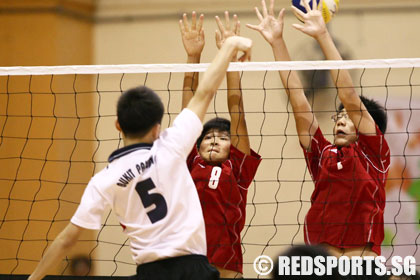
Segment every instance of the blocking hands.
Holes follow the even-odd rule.
[[[215,17],[215,19],[219,29],[215,32],[216,45],[218,49],[220,49],[227,38],[234,36],[239,36],[240,34],[240,23],[236,14],[233,17],[233,26],[232,26],[230,21],[229,12],[225,10],[225,23],[224,25],[218,16]],[[237,56],[235,55],[232,59],[232,61],[237,61]]]
[[[237,15],[233,15],[233,27],[230,20],[229,12],[225,11],[225,23],[224,25],[218,16],[215,17],[219,30],[216,30],[215,35],[216,41],[216,45],[220,50],[224,44],[228,42],[235,47],[237,51],[243,52],[243,55],[239,58],[237,58],[237,53],[235,52],[232,58],[232,61],[246,61],[251,59],[251,55],[252,41],[249,39],[244,37],[240,37],[240,22],[238,19]]]
[[[231,25],[229,14],[226,10],[225,15],[225,23],[224,25],[218,16],[216,16],[216,20],[219,30],[216,31],[216,45],[219,49],[224,45],[228,38],[235,38],[229,40],[229,45],[235,47],[235,52],[232,61],[241,61],[250,60],[251,54],[252,40],[240,36],[240,23],[236,15],[233,16],[233,24]],[[179,22],[179,26],[185,51],[187,52],[188,57],[195,58],[199,58],[203,50],[205,43],[205,39],[203,27],[204,17],[202,13],[197,19],[197,15],[194,10],[191,15],[191,24],[188,19],[187,14],[183,13],[183,17]],[[243,55],[237,60],[237,51],[243,52]]]
[[[270,5],[268,10],[267,8],[265,0],[261,0],[262,10],[262,15],[260,11],[257,7],[254,8],[257,16],[260,21],[258,25],[247,24],[246,26],[251,29],[255,30],[261,33],[261,34],[268,43],[273,46],[279,40],[283,39],[284,14],[285,10],[283,9],[280,11],[277,17],[275,17],[274,10],[274,0],[270,0]]]
[[[322,1],[319,1],[319,4],[315,3],[318,1],[312,1],[312,8],[306,1],[302,1],[307,12],[305,13],[293,6],[292,7],[293,11],[299,15],[303,19],[303,24],[293,24],[292,26],[297,29],[310,36],[318,40],[320,36],[324,35],[327,31],[326,25],[322,16],[322,11],[321,13],[322,5]]]
[[[194,10],[191,17],[191,25],[188,20],[187,14],[183,13],[183,18],[179,22],[180,32],[181,30],[182,41],[186,52],[189,57],[200,57],[205,44],[205,40],[204,31],[202,28],[204,19],[204,15],[202,14],[200,15],[197,24],[197,16]]]

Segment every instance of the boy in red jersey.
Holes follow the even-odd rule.
[[[240,234],[245,224],[245,212],[248,188],[254,177],[261,159],[250,147],[247,129],[244,114],[240,84],[240,77],[238,72],[227,72],[228,104],[231,121],[221,118],[212,119],[205,124],[201,136],[197,139],[197,144],[188,157],[187,163],[198,192],[201,203],[206,227],[207,253],[210,262],[219,270],[221,278],[240,278],[242,274],[242,255]],[[197,16],[193,11],[191,27],[185,13],[180,23],[183,43],[188,56],[187,63],[199,63],[204,43],[204,34],[202,29],[203,15],[199,17],[197,25]],[[234,24],[231,28],[228,12],[225,12],[225,26],[217,16],[216,19],[219,29],[216,33],[216,44],[219,49],[228,37],[239,34],[239,22],[236,15],[233,16]],[[186,73],[184,80],[183,105],[184,107],[193,95],[198,85],[198,73]],[[237,61],[236,56],[232,56],[232,61]]]
[[[383,215],[385,204],[385,183],[390,162],[390,152],[384,136],[387,119],[383,108],[374,101],[359,96],[354,89],[351,77],[347,70],[331,70],[331,74],[338,90],[338,96],[341,102],[338,114],[333,116],[335,123],[333,145],[325,139],[305,95],[297,73],[293,71],[280,71],[280,76],[290,100],[295,118],[297,131],[315,187],[311,199],[312,205],[305,218],[304,238],[307,244],[322,244],[336,255],[362,256],[371,255],[381,255],[380,246],[384,238]],[[270,6],[268,10],[264,0],[262,0],[263,14],[255,7],[260,25],[246,25],[250,28],[259,31],[272,47],[276,61],[290,61],[290,57],[283,38],[283,24],[284,8],[280,12],[278,18],[274,17],[274,0],[270,0]],[[304,0],[303,2],[308,13],[304,13],[292,7],[304,19],[304,25],[294,24],[295,28],[315,38],[319,43],[327,60],[342,60],[326,27],[315,0],[312,9]]]

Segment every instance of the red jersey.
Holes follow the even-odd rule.
[[[385,184],[390,163],[390,151],[387,143],[381,131],[376,126],[376,135],[364,135],[360,133],[357,141],[346,147],[336,147],[326,140],[319,127],[312,139],[310,152],[304,151],[307,165],[315,185],[314,191],[311,197],[311,206],[305,218],[304,238],[306,244],[314,244],[325,243],[340,248],[349,248],[362,247],[366,245],[372,245],[372,250],[379,255],[381,254],[381,244],[384,238],[384,221],[383,217],[385,205]]]
[[[196,148],[191,152],[187,160],[187,164],[197,189],[201,204],[205,223],[207,246],[207,256],[210,263],[219,267],[242,273],[242,255],[240,234],[245,224],[245,212],[248,188],[255,175],[261,159],[260,155],[251,150],[251,155],[246,155],[231,145],[230,152],[230,158],[220,165],[213,166],[206,163],[200,156]]]

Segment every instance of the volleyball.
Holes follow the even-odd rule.
[[[322,8],[321,10],[325,23],[327,23],[331,20],[334,15],[338,10],[339,4],[339,0],[321,0],[316,0],[318,4],[321,1],[322,1]],[[314,0],[292,0],[292,5],[294,6],[303,12],[306,13],[306,9],[305,9],[303,1],[309,2],[309,6],[312,7],[312,1]],[[301,21],[303,21],[301,17],[296,13],[295,12],[296,17]]]

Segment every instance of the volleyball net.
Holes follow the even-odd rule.
[[[181,109],[182,87],[184,72],[203,72],[209,64],[175,64],[169,65],[64,66],[54,67],[0,67],[0,249],[0,274],[14,276],[31,273],[50,244],[69,221],[77,207],[85,187],[92,176],[107,165],[107,157],[115,150],[123,145],[121,136],[115,128],[117,99],[123,91],[136,86],[145,85],[155,90],[162,99],[165,109],[162,128],[169,127]],[[382,245],[382,252],[385,257],[397,256],[415,256],[419,265],[420,258],[420,59],[397,59],[391,60],[279,62],[267,63],[232,63],[228,71],[240,71],[244,105],[251,147],[262,156],[262,162],[248,192],[245,227],[242,233],[242,244],[245,278],[257,278],[252,264],[257,256],[264,255],[274,257],[291,246],[303,243],[303,227],[305,216],[310,206],[310,197],[314,187],[298,139],[291,107],[277,71],[299,70],[303,81],[305,92],[326,138],[333,140],[331,116],[336,113],[339,103],[336,87],[332,85],[328,69],[349,69],[358,93],[376,100],[385,107],[388,117],[388,127],[386,135],[391,151],[391,166],[386,186],[385,239]],[[50,273],[57,275],[78,275],[77,264],[87,260],[91,275],[121,277],[135,274],[135,265],[132,260],[127,239],[113,213],[109,209],[103,219],[103,228],[98,231],[88,231],[57,268]],[[229,118],[226,85],[222,84],[206,116],[206,120],[216,116]]]

